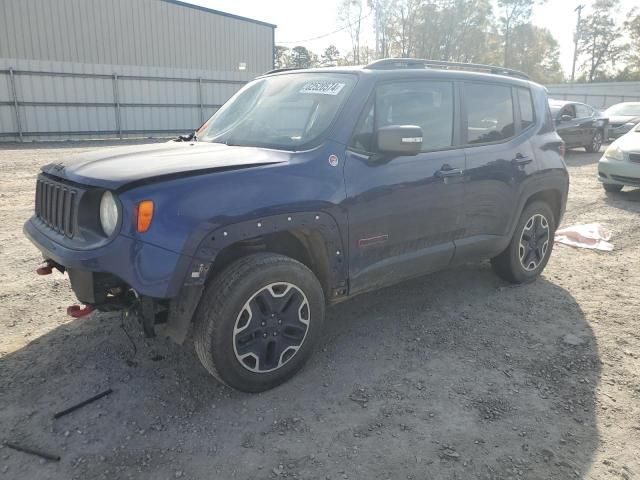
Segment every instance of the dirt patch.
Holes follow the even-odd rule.
[[[525,479],[560,478],[621,479],[640,478],[640,316],[640,189],[607,196],[595,179],[597,156],[572,151],[567,158],[573,184],[564,226],[575,222],[601,222],[613,231],[614,252],[602,253],[557,245],[543,278],[532,284],[513,288],[495,277],[487,263],[468,265],[356,298],[329,310],[323,342],[306,368],[289,383],[259,395],[242,394],[216,384],[198,363],[191,345],[181,348],[164,339],[146,340],[135,323],[123,323],[136,345],[136,355],[117,315],[98,314],[81,321],[65,316],[66,306],[75,302],[65,277],[57,274],[42,278],[33,272],[41,256],[21,234],[22,223],[31,214],[37,166],[88,149],[104,147],[104,143],[61,144],[5,146],[0,151],[0,329],[0,440],[28,444],[62,455],[60,463],[47,462],[4,447],[0,448],[0,479],[90,478],[359,479]],[[52,414],[110,387],[113,394],[55,421]]]

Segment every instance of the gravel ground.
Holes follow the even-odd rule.
[[[37,277],[34,270],[41,260],[37,251],[21,234],[22,223],[31,214],[37,166],[81,150],[100,148],[106,143],[64,143],[23,146],[3,145],[0,154],[0,442],[13,441],[60,454],[61,462],[50,462],[0,446],[0,479],[176,479],[573,479],[640,479],[640,227],[640,190],[625,189],[621,194],[606,195],[595,179],[598,155],[572,151],[567,158],[572,180],[568,210],[562,225],[598,221],[613,229],[614,252],[601,253],[557,245],[544,276],[532,284],[514,288],[495,277],[487,263],[468,265],[356,298],[329,309],[323,342],[305,369],[287,384],[260,395],[241,394],[215,383],[200,365],[190,344],[179,347],[163,339],[145,340],[133,322],[123,324],[135,345],[127,338],[118,315],[96,314],[82,321],[68,318],[64,309],[75,302],[64,275]],[[110,387],[113,394],[56,421],[53,413]]]

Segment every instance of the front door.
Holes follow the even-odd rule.
[[[463,176],[465,161],[463,149],[456,149],[458,132],[454,127],[454,113],[457,103],[452,82],[416,80],[380,84],[364,112],[347,153],[345,176],[349,225],[349,247],[350,293],[357,293],[443,268],[450,263],[454,249],[453,240],[459,235],[464,187]],[[416,125],[423,129],[423,151],[415,156],[382,156],[376,152],[375,133],[376,129],[390,125]]]
[[[581,133],[580,122],[577,120],[575,106],[572,104],[567,104],[558,113],[556,119],[556,128],[558,133],[565,142],[568,147],[576,146],[581,144]],[[565,121],[561,118],[565,116]]]

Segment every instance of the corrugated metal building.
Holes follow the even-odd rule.
[[[0,0],[0,140],[14,140],[149,136],[188,131],[197,127],[247,81],[273,67],[274,25],[172,0]]]

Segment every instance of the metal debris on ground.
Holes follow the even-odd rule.
[[[29,447],[24,446],[9,442],[6,442],[5,446],[12,449],[40,457],[52,461],[60,461],[61,457],[57,455],[46,452]]]
[[[92,397],[62,411],[54,414],[54,419],[57,419],[72,412],[89,404],[103,397],[112,393],[113,391],[110,387],[109,389],[98,394]]]

